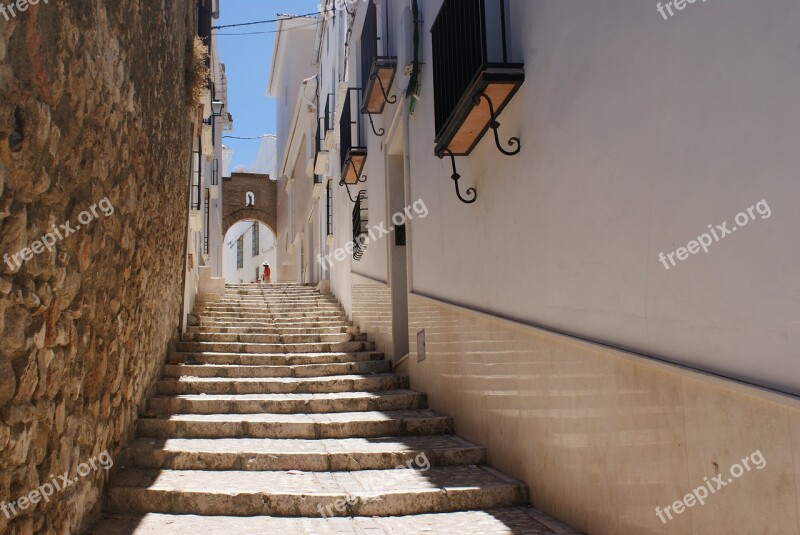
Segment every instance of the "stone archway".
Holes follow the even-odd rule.
[[[224,237],[232,226],[237,222],[250,220],[264,223],[277,237],[277,183],[273,181],[265,174],[243,173],[233,173],[231,177],[223,178],[222,185],[223,211],[223,219],[222,232]],[[252,192],[255,197],[255,202],[250,205],[247,195]]]

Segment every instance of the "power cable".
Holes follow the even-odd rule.
[[[312,16],[317,16],[323,13],[327,12],[332,10],[328,10],[321,12],[318,11],[301,15],[285,16],[277,19],[273,19],[260,21],[254,21],[243,23],[225,25],[217,26],[213,26],[212,30],[255,25],[263,24],[274,23],[285,20],[291,20],[301,18],[306,18]]]

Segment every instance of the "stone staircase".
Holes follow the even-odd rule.
[[[409,377],[392,372],[391,366],[366,338],[350,325],[337,302],[311,288],[299,285],[229,285],[221,301],[200,301],[195,308],[196,326],[191,327],[166,366],[155,397],[149,400],[149,412],[138,421],[137,439],[122,452],[107,493],[106,513],[91,533],[98,535],[364,533],[511,534],[576,533],[528,506],[526,486],[486,466],[486,450],[453,435],[453,420],[426,408],[426,395],[409,390]]]

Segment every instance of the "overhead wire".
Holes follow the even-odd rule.
[[[290,28],[286,28],[279,30],[275,30],[256,32],[229,33],[215,33],[216,36],[237,36],[254,35],[258,35],[273,34],[278,33],[310,27],[319,24],[319,21],[315,21],[315,22],[303,25]]]
[[[279,22],[285,20],[289,20],[301,18],[307,18],[313,16],[317,16],[322,13],[329,11],[328,9],[327,11],[320,11],[299,15],[289,15],[276,19],[257,21],[217,26],[213,26],[212,30],[224,29],[229,28],[265,24]]]

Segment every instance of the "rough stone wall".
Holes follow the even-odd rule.
[[[223,178],[222,183],[223,215],[223,233],[227,233],[231,226],[239,221],[252,220],[260,221],[269,227],[274,233],[277,229],[277,183],[269,179],[269,174],[233,173],[231,177]],[[255,206],[251,208],[246,208],[246,192],[253,192],[255,196]]]
[[[0,13],[0,502],[12,502],[63,474],[75,480],[77,467],[107,450],[113,455],[131,434],[140,406],[156,379],[171,341],[176,337],[180,310],[191,129],[185,100],[184,63],[192,11],[187,0],[42,0],[7,21]],[[0,534],[80,533],[98,512],[108,472],[98,468],[61,491],[10,518],[0,510]],[[62,234],[49,251],[36,241],[55,226]],[[27,247],[28,261],[19,267],[12,256]],[[66,237],[61,225],[67,223],[78,230]]]

